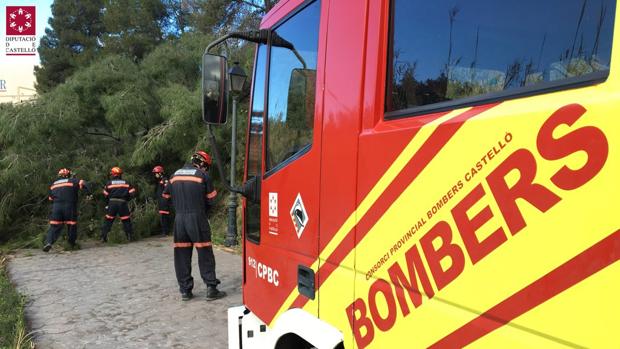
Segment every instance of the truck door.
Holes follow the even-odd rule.
[[[285,310],[283,304],[298,287],[305,296],[314,300],[307,303],[303,308],[312,313],[317,314],[317,304],[314,287],[314,271],[310,268],[318,256],[319,200],[321,140],[321,104],[317,99],[317,71],[321,71],[319,42],[320,0],[304,5],[291,15],[272,26],[270,46],[260,45],[257,52],[251,116],[249,125],[246,179],[257,175],[261,182],[261,204],[245,203],[245,257],[244,303],[265,322],[270,324],[278,312]]]

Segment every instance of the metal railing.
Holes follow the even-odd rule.
[[[36,90],[32,88],[17,86],[17,94],[11,95],[4,94],[0,94],[0,103],[13,103],[13,104],[25,102],[36,98],[37,96]]]

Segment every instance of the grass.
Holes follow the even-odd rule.
[[[0,255],[0,348],[12,348],[17,349],[30,348],[34,348],[34,344],[32,340],[32,334],[27,332],[24,314],[25,297],[21,296],[10,282],[6,271],[7,259],[4,255]]]

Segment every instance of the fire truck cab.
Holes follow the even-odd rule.
[[[261,30],[242,37],[257,43],[248,123],[243,212],[243,305],[229,309],[229,348],[449,348],[474,347],[507,348],[615,347],[620,341],[618,310],[620,306],[620,204],[620,122],[615,114],[620,106],[620,50],[613,49],[617,8],[615,0],[551,1],[283,0],[262,19]],[[206,53],[203,82],[205,119],[213,124],[225,121],[226,60]]]

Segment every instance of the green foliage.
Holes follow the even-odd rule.
[[[278,0],[246,0],[242,1],[236,0],[196,0],[193,5],[187,17],[187,22],[191,27],[200,32],[207,33],[218,33],[235,29],[240,29],[244,30],[249,28],[256,29],[260,22],[260,18],[275,6]]]
[[[0,348],[25,348],[30,347],[30,341],[28,337],[25,333],[25,323],[24,312],[25,298],[19,295],[9,280],[6,271],[6,258],[0,254]]]
[[[155,202],[152,201],[137,207],[132,213],[133,234],[135,239],[145,238],[155,234],[154,233],[160,231],[159,214],[158,216],[157,206]]]
[[[167,14],[167,9],[161,0],[108,0],[104,2],[105,10],[103,17],[103,21],[106,29],[105,44],[105,49],[112,53],[121,54],[125,54],[133,60],[140,60],[160,42],[164,39],[161,26],[162,22],[166,20]]]
[[[212,36],[192,33],[188,33],[176,40],[168,42],[159,46],[141,62],[141,66],[145,74],[160,86],[164,86],[170,83],[176,83],[181,84],[190,89],[196,88],[199,81],[201,58],[205,48],[213,38]]]
[[[195,10],[191,19],[192,26],[198,29],[199,31],[209,33],[216,33],[220,31],[224,28],[229,27],[234,23],[237,13],[239,13],[242,7],[242,2],[238,1],[222,0],[211,0],[207,1],[200,1],[196,3]]]
[[[138,165],[144,165],[152,163],[158,159],[164,159],[172,157],[179,158],[188,158],[189,154],[204,130],[201,124],[201,114],[198,91],[191,91],[181,85],[174,85],[157,90],[161,103],[161,112],[165,119],[162,123],[154,127],[138,142],[132,156],[132,161]]]

